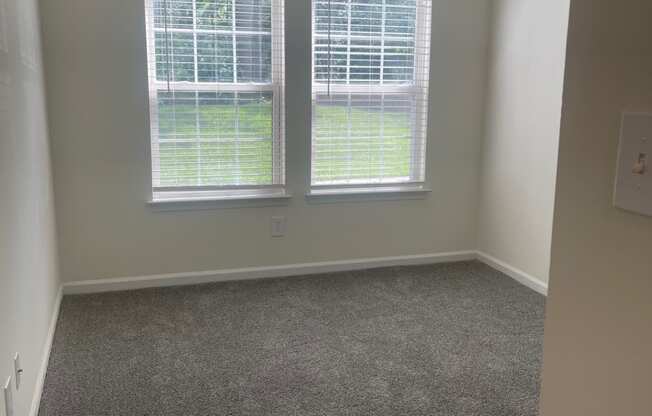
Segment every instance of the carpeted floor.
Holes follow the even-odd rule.
[[[537,415],[545,298],[476,261],[442,265],[391,268],[283,279],[237,282],[81,296],[66,296],[62,303],[39,416],[110,415],[133,416],[245,415],[268,416],[438,415],[526,416]]]

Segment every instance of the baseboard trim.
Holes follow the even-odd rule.
[[[30,410],[29,415],[34,416],[38,415],[46,375],[56,327],[58,320],[63,293],[63,286],[61,286],[58,291],[51,317],[45,344],[43,348],[41,364],[37,375],[37,379]]]
[[[197,272],[177,273],[70,282],[63,285],[63,294],[82,294],[143,289],[147,288],[177,286],[217,282],[297,276],[388,267],[418,265],[477,260],[509,276],[518,282],[543,295],[547,295],[548,285],[533,276],[517,268],[482,251],[468,251],[373,258],[368,258],[334,261],[292,264],[276,266],[229,269]]]
[[[527,287],[547,297],[548,289],[548,285],[535,277],[500,260],[488,254],[478,250],[476,259],[495,269],[507,275]]]
[[[72,282],[64,284],[64,294],[81,294],[140,289],[158,287],[189,285],[216,282],[310,275],[325,273],[360,270],[384,267],[417,265],[443,263],[473,260],[477,258],[476,252],[471,250],[455,252],[360,259],[294,264],[277,266],[231,269],[197,272],[165,274]]]

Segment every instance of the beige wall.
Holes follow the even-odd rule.
[[[434,1],[431,95],[431,126],[429,132],[428,178],[434,193],[425,199],[373,202],[310,204],[305,201],[308,155],[310,92],[309,0],[287,0],[287,110],[288,186],[294,197],[287,206],[178,212],[153,212],[145,203],[149,193],[147,153],[148,127],[144,15],[143,0],[42,0],[45,54],[63,278],[68,281],[255,266],[468,250],[475,248],[478,168],[483,119],[489,0]],[[270,238],[270,216],[285,215],[288,220],[287,236],[281,239]]]
[[[557,190],[552,247],[551,282],[545,337],[542,402],[542,416],[577,415],[604,416],[632,416],[649,415],[652,408],[652,358],[652,218],[639,216],[613,208],[612,199],[621,114],[623,110],[652,112],[652,2],[648,0],[573,0],[571,8],[563,115],[562,119]]]
[[[36,0],[0,0],[0,382],[3,388],[8,376],[13,375],[13,357],[16,352],[20,352],[25,372],[21,389],[14,393],[16,415],[28,415],[37,380],[49,325],[59,285],[57,272],[53,200],[42,75]],[[4,400],[0,396],[0,415],[4,410]]]
[[[539,0],[496,0],[494,3],[485,137],[481,178],[481,201],[478,207],[478,246],[479,250],[528,274],[545,284],[548,280],[559,134],[567,28],[570,0],[543,1]]]

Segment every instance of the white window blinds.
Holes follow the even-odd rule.
[[[428,103],[431,8],[431,0],[313,0],[313,55],[311,177],[312,186],[374,185],[423,182],[425,177],[425,155]]]
[[[218,191],[282,186],[284,182],[284,55],[283,0],[146,0],[150,102],[152,182],[154,193],[179,192]]]

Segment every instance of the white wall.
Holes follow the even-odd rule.
[[[36,0],[0,0],[0,381],[2,385],[13,372],[13,357],[16,352],[20,352],[24,369],[23,385],[18,392],[14,391],[16,415],[27,415],[35,389],[43,351],[59,285],[57,271],[53,201],[41,61]],[[0,396],[0,408],[4,409],[3,400]]]
[[[543,1],[539,0],[496,0],[494,4],[485,138],[480,186],[482,198],[478,210],[478,246],[479,250],[545,283],[548,281],[555,186],[567,27],[570,0]]]
[[[288,187],[294,197],[288,206],[179,212],[154,212],[145,204],[149,194],[147,163],[148,121],[144,13],[143,0],[82,0],[42,1],[44,40],[63,280],[69,281],[332,260],[471,250],[475,248],[477,191],[482,130],[490,1],[486,0],[434,1],[433,24],[430,146],[428,160],[428,178],[434,193],[426,199],[326,204],[308,204],[304,197],[307,188],[310,93],[310,13],[308,0],[287,0],[287,113]],[[271,239],[269,221],[274,214],[288,217],[288,233],[283,239]]]
[[[552,250],[551,277],[546,321],[541,416],[574,415],[611,416],[649,415],[652,408],[651,382],[652,362],[652,218],[635,215],[613,208],[612,201],[621,115],[622,111],[652,111],[652,3],[648,0],[574,0],[571,6],[563,116],[562,120]]]

